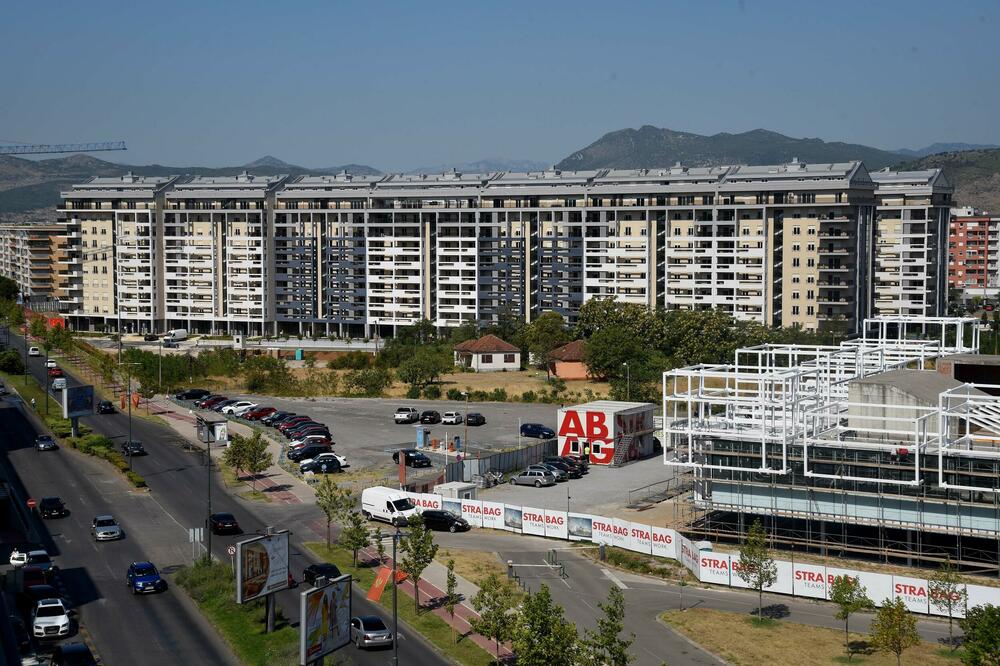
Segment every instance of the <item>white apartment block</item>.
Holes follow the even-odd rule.
[[[953,188],[939,169],[905,172],[893,172],[886,169],[870,174],[877,185],[876,198],[875,257],[874,276],[875,292],[874,315],[940,316],[945,313],[947,292],[948,236],[951,200]]]
[[[24,224],[0,224],[0,275],[15,281],[23,299],[30,303],[46,303],[55,296],[55,277],[52,259],[57,245],[57,236],[62,230],[62,226],[56,225]]]
[[[289,333],[350,336],[390,335],[397,328],[426,318],[442,329],[470,321],[493,324],[506,314],[529,319],[554,310],[573,323],[582,304],[593,298],[613,298],[654,308],[721,309],[736,317],[766,324],[853,332],[870,312],[880,286],[871,277],[878,260],[874,243],[877,185],[860,162],[812,165],[793,161],[784,165],[559,172],[367,176],[337,175],[259,178],[251,175],[162,179],[147,196],[151,219],[163,218],[147,245],[125,224],[113,238],[122,245],[109,261],[110,275],[136,267],[138,251],[148,251],[153,273],[147,298],[156,317],[145,318],[145,309],[122,312],[124,330],[183,328],[204,332]],[[81,327],[115,327],[115,312],[98,286],[78,285],[67,299],[69,313]],[[68,213],[102,198],[91,197],[101,178],[64,194]],[[907,213],[905,237],[916,233],[918,213]],[[922,289],[936,290],[937,274],[929,268]],[[923,308],[940,307],[933,294],[923,294]],[[82,229],[69,218],[70,235]],[[122,288],[134,281],[117,279]],[[921,244],[914,235],[911,250]]]

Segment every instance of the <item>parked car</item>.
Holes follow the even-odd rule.
[[[42,546],[35,544],[21,544],[13,549],[9,558],[10,565],[16,569],[27,566],[32,565],[32,560],[41,561],[42,557],[48,557],[47,553]]]
[[[581,467],[584,474],[589,473],[589,459],[586,455],[580,454],[569,454],[563,457],[570,461],[575,462]]]
[[[63,377],[57,377],[51,381],[51,390],[64,390],[67,385],[67,380]]]
[[[37,638],[57,638],[69,635],[71,622],[68,614],[68,610],[61,599],[55,598],[40,600],[32,614],[33,635]]]
[[[328,445],[310,445],[291,451],[287,454],[287,458],[294,462],[300,462],[317,456],[322,453],[330,452],[332,448]]]
[[[35,445],[36,450],[41,451],[55,450],[59,447],[50,435],[44,434],[37,437],[36,436]]]
[[[284,420],[278,424],[277,428],[279,432],[284,432],[298,425],[308,422],[316,423],[309,416],[303,415],[297,415]]]
[[[549,486],[555,485],[556,481],[556,477],[550,471],[534,470],[526,470],[510,478],[510,485],[532,485],[536,487]]]
[[[123,455],[127,457],[130,456],[143,456],[148,454],[141,442],[136,440],[128,440],[123,442],[121,447]]]
[[[405,465],[411,467],[416,468],[431,467],[432,463],[429,457],[422,453],[414,449],[403,449],[392,453],[392,461],[398,465],[401,453],[405,455]]]
[[[396,409],[393,417],[396,424],[405,424],[414,423],[418,421],[420,417],[419,411],[411,407],[400,407]]]
[[[312,586],[319,578],[335,579],[342,575],[340,570],[336,565],[328,563],[320,563],[318,564],[312,564],[306,567],[303,572],[304,582]]]
[[[103,400],[98,403],[96,412],[99,414],[113,414],[117,411],[112,402],[107,400]]]
[[[57,366],[57,362],[53,359],[48,359],[45,364],[46,368],[56,368]]]
[[[210,391],[204,389],[194,388],[190,388],[176,394],[175,398],[179,400],[199,400],[207,397],[211,395]]]
[[[59,591],[52,585],[44,583],[34,584],[24,587],[22,594],[22,599],[28,602],[26,610],[36,607],[37,603],[43,599],[55,598],[61,600],[68,609],[71,607],[68,601],[64,599]]]
[[[480,426],[486,424],[486,419],[482,414],[473,412],[466,415],[465,420],[466,424],[470,426]]]
[[[112,515],[101,515],[95,517],[92,522],[91,534],[96,541],[100,541],[117,540],[123,538],[124,534],[120,526]]]
[[[537,423],[525,423],[521,425],[520,434],[523,437],[530,437],[544,439],[550,439],[556,437],[555,433],[552,429]]]
[[[221,413],[229,415],[237,415],[244,409],[252,408],[257,406],[256,403],[245,400],[236,400],[226,405],[217,411]]]
[[[525,469],[528,471],[532,471],[536,470],[543,471],[547,471],[554,475],[557,482],[563,482],[568,481],[568,473],[552,465],[544,464],[532,464]]]
[[[427,410],[422,412],[420,416],[420,424],[436,424],[441,422],[441,416],[439,412],[432,410]]]
[[[548,466],[562,471],[571,479],[577,479],[582,478],[583,473],[580,467],[576,465],[572,465],[558,459],[545,459],[542,463]]]
[[[143,336],[143,340],[147,342],[154,342],[158,340],[159,338],[158,334],[149,333],[151,334],[146,334]]]
[[[278,411],[273,407],[259,407],[243,414],[243,418],[247,420],[256,421],[262,420],[265,417]]]
[[[62,369],[56,366],[57,367],[48,367],[47,373],[49,377],[63,377],[64,373]]]
[[[331,438],[331,433],[324,425],[320,424],[310,425],[289,430],[284,434],[291,440],[301,439],[307,436],[315,435],[319,435],[327,438]]]
[[[97,663],[90,649],[85,643],[79,642],[61,644],[55,648],[52,655],[50,666],[96,666]]]
[[[160,345],[164,348],[179,348],[179,344],[177,341],[169,339],[165,339]]]
[[[41,356],[41,354],[39,348],[34,346],[30,346],[28,350],[28,355],[31,356],[36,357]]]
[[[391,646],[393,642],[393,635],[384,622],[379,616],[371,615],[357,616],[351,619],[350,637],[358,649],[372,647]]]
[[[471,527],[467,520],[449,511],[441,510],[424,510],[421,515],[425,526],[429,529],[447,531],[454,533],[458,531],[468,531]]]
[[[342,467],[337,456],[331,452],[327,452],[319,454],[312,458],[302,460],[300,464],[300,472],[305,473],[310,472],[316,474],[336,473],[342,471]]]
[[[145,561],[134,562],[129,565],[126,576],[126,584],[129,588],[132,594],[139,594],[160,592],[166,590],[167,586],[166,582],[161,578],[159,573],[155,566],[151,562]]]
[[[284,420],[297,415],[293,412],[283,411],[276,411],[261,419],[261,421],[264,425],[271,426],[275,426]]]
[[[333,446],[334,444],[328,436],[321,434],[316,434],[314,435],[307,435],[293,440],[289,442],[288,449],[291,450],[312,444]]]
[[[48,584],[48,572],[51,568],[45,569],[37,565],[28,565],[20,568],[20,572],[22,577],[22,592],[30,588],[35,586]]]
[[[225,512],[211,514],[209,518],[209,527],[214,534],[225,534],[229,533],[238,534],[242,532],[237,520],[231,513]]]
[[[47,497],[43,497],[38,504],[38,511],[42,518],[61,518],[69,514],[69,512],[63,501],[58,496],[51,496]]]
[[[204,409],[210,409],[219,403],[227,399],[225,395],[213,394],[195,401],[195,406]]]
[[[229,406],[232,410],[232,414],[241,418],[245,418],[245,415],[251,411],[256,409],[260,406],[255,403],[251,403],[253,404],[242,406]]]
[[[441,423],[447,425],[461,424],[463,421],[462,413],[450,411],[444,413],[441,419]]]
[[[49,572],[53,571],[55,565],[48,553],[42,549],[28,551],[26,564],[24,568],[27,569],[30,567],[41,570],[45,576],[49,576]]]
[[[225,399],[211,406],[210,409],[213,411],[221,413],[224,408],[237,402],[237,399]]]
[[[543,462],[550,463],[562,463],[570,467],[574,467],[579,471],[581,475],[589,473],[589,465],[572,456],[553,456],[545,458]]]
[[[366,519],[383,521],[395,526],[405,526],[408,522],[410,517],[416,514],[417,510],[412,500],[398,491],[381,486],[363,488],[361,497],[362,513]]]

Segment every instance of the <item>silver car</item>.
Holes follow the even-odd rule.
[[[350,634],[352,642],[360,649],[371,647],[378,647],[389,646],[393,644],[393,634],[385,624],[381,617],[373,615],[352,617],[351,621]]]
[[[531,465],[527,469],[528,470],[550,471],[554,475],[557,482],[568,481],[568,475],[565,471],[553,466],[543,463]]]
[[[94,539],[98,541],[116,540],[123,537],[122,529],[112,515],[101,515],[93,519],[91,532]]]
[[[556,485],[556,477],[551,471],[538,469],[528,469],[510,479],[510,485],[532,485],[536,487]]]

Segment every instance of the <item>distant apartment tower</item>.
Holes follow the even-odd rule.
[[[948,224],[953,188],[939,169],[899,172],[884,169],[870,174],[876,185],[876,217],[874,247],[874,315],[940,316],[945,314],[947,303],[946,273]]]
[[[953,209],[949,227],[948,248],[948,283],[950,287],[963,290],[967,296],[983,296],[995,293],[1000,286],[1000,217],[991,216],[987,213],[969,208]]]
[[[17,285],[21,295],[26,301],[37,304],[48,303],[55,295],[56,277],[52,262],[58,244],[57,237],[63,231],[60,225],[16,224],[0,225],[0,275],[14,281]]]

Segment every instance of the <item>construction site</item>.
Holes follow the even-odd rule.
[[[763,523],[775,548],[825,556],[875,560],[898,565],[936,567],[947,559],[969,572],[1000,575],[1000,356],[979,355],[979,320],[972,318],[885,316],[866,320],[862,335],[837,346],[767,345],[739,349],[732,365],[698,365],[663,373],[664,464],[689,470],[693,488],[677,527],[690,537],[737,544],[755,519]]]

